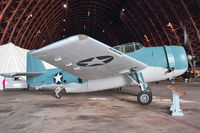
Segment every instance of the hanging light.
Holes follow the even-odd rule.
[[[171,31],[175,31],[175,30],[170,22],[165,26],[172,28],[171,29]]]
[[[63,7],[66,8],[67,8],[67,4],[63,4]]]
[[[28,14],[28,19],[33,17],[33,15],[31,13],[29,16]]]
[[[165,26],[172,27],[172,24],[170,22]]]

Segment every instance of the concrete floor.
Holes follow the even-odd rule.
[[[53,97],[53,92],[47,91],[9,91],[0,92],[0,133],[91,133],[95,132],[100,133],[141,133],[145,132],[152,133],[200,133],[200,80],[197,80],[191,83],[177,82],[174,86],[186,91],[187,95],[181,98],[181,107],[184,112],[184,117],[172,117],[170,114],[169,108],[172,103],[171,100],[171,92],[165,87],[171,82],[167,81],[160,82],[159,84],[154,83],[148,84],[152,89],[154,96],[152,104],[145,106],[138,104],[135,94],[137,94],[137,87],[131,88],[126,86],[121,92],[114,90],[104,91],[92,93],[78,94],[71,94],[63,95],[61,99],[59,100]]]

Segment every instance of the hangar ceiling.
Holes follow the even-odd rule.
[[[145,46],[180,45],[184,45],[183,32],[184,26],[186,26],[189,39],[190,53],[196,56],[196,60],[200,60],[200,0],[159,0],[112,0],[0,0],[0,45],[2,45],[11,42],[21,47],[28,49],[37,49],[51,43],[76,34],[85,34],[90,36],[111,46],[119,45],[125,43],[133,41],[141,42]]]

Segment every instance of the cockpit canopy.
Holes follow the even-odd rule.
[[[144,46],[140,43],[134,42],[130,42],[132,43],[128,43],[121,45],[119,45],[112,48],[114,48],[124,53],[126,53],[133,52],[142,48],[144,48]]]

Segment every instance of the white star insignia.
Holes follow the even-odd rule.
[[[57,81],[55,81],[56,83],[61,82],[62,75],[59,74],[59,73],[53,78]]]
[[[106,64],[102,61],[104,60],[100,60],[96,58],[94,58],[90,63],[89,61],[87,66],[90,66],[96,64]]]

